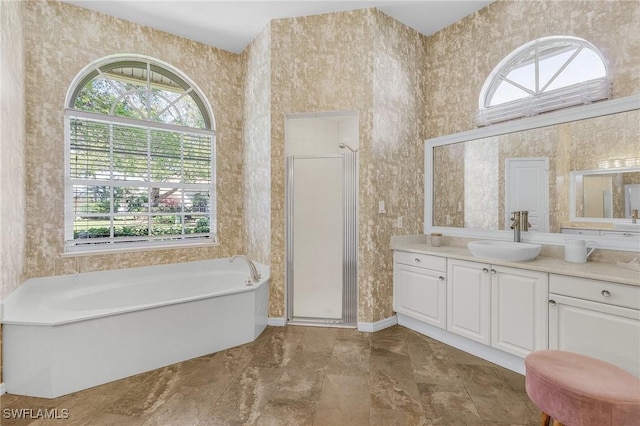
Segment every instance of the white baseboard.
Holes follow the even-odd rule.
[[[267,320],[267,325],[270,326],[285,326],[286,324],[286,319],[284,318],[269,317]]]
[[[3,381],[3,383],[0,383],[0,395],[2,395],[6,393],[6,385]]]
[[[373,323],[369,322],[357,322],[357,330],[364,332],[376,332],[395,325],[398,323],[396,315]]]
[[[451,346],[523,375],[525,374],[524,359],[521,358],[483,344],[452,333],[448,331],[401,314],[397,314],[398,324]]]

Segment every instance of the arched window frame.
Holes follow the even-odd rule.
[[[159,248],[177,245],[211,244],[216,242],[215,121],[211,106],[201,90],[188,76],[169,64],[148,56],[132,54],[118,54],[104,57],[89,64],[78,73],[69,87],[65,101],[65,252],[95,252],[142,248]],[[85,86],[96,78],[119,81],[119,77],[107,76],[108,71],[129,66],[140,71],[146,88],[120,92],[107,113],[92,111],[88,108],[78,108],[76,103]],[[140,168],[127,175],[116,169],[117,134],[138,135],[126,143],[136,147],[136,160],[142,160]],[[115,111],[116,103],[128,100],[136,92],[147,105],[146,112],[138,109],[139,117],[124,116]],[[104,197],[104,213],[90,212],[89,195],[78,197],[84,187],[84,194],[90,194],[89,188],[103,188],[107,193]],[[128,215],[143,219],[147,226],[141,225],[139,233],[118,231],[117,219],[123,219]],[[102,217],[100,232],[76,230],[76,220]],[[100,172],[79,174],[78,152],[90,161],[100,161]],[[134,192],[139,202],[133,215],[128,195],[125,203],[113,202],[118,189],[121,193]],[[174,100],[163,96],[170,90],[156,90],[160,84],[155,79],[169,78],[175,92]],[[167,105],[154,116],[150,113],[151,93]],[[201,115],[181,114],[179,104],[183,97],[193,112],[198,110]],[[158,177],[167,169],[165,161],[179,171],[170,176]],[[102,136],[91,140],[89,128]],[[173,151],[167,155],[162,151],[169,143]],[[79,138],[77,128],[84,126],[85,132]],[[161,224],[155,226],[155,219],[164,219]],[[152,194],[165,193],[153,199]],[[175,220],[174,224],[165,224],[169,220]],[[190,224],[195,217],[197,225]],[[94,150],[93,142],[100,148]],[[99,154],[87,154],[90,150]]]
[[[592,44],[582,38],[567,36],[550,36],[531,41],[514,50],[501,61],[490,73],[481,90],[479,98],[479,109],[477,120],[478,127],[517,118],[533,116],[550,111],[577,105],[585,104],[604,99],[610,99],[612,90],[611,81],[607,64],[601,52]],[[596,54],[603,66],[605,75],[601,77],[584,81],[544,92],[544,87],[539,87],[538,72],[539,62],[538,49],[559,42],[571,43],[581,49],[587,49]],[[508,72],[512,70],[512,64],[516,63],[535,50],[536,88],[529,96],[515,100],[491,106],[491,101],[496,91]],[[568,64],[575,56],[574,54],[559,70],[551,80],[560,75]]]

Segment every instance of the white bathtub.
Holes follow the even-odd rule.
[[[8,393],[47,398],[52,398],[249,342],[255,340],[266,327],[269,295],[269,268],[256,263],[263,279],[250,287],[244,284],[250,272],[248,266],[241,258],[230,264],[228,258],[185,263],[30,279],[8,296],[4,301],[3,326],[3,376]]]

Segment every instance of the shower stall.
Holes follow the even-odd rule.
[[[286,118],[287,179],[286,184],[286,255],[287,323],[294,324],[354,327],[357,321],[357,221],[358,117],[356,112],[340,112],[336,113],[292,114]]]

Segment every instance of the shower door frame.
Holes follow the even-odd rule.
[[[286,241],[285,245],[286,261],[285,285],[286,289],[286,323],[294,325],[311,325],[341,327],[357,327],[358,293],[357,277],[358,273],[358,263],[357,259],[358,251],[358,162],[357,153],[346,150],[341,154],[286,156],[286,184],[285,197],[286,206],[285,219]],[[342,319],[324,318],[295,317],[293,313],[294,287],[294,197],[294,159],[321,159],[323,158],[342,158],[342,168],[343,172],[342,189],[343,204],[342,209],[342,241],[343,254],[342,277]]]

